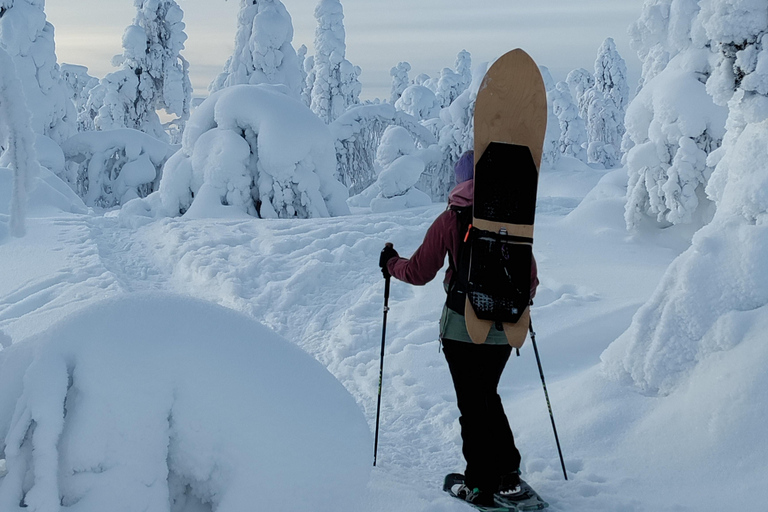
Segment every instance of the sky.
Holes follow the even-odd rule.
[[[421,73],[437,76],[443,67],[454,67],[456,55],[462,50],[471,52],[473,64],[493,61],[507,51],[519,47],[524,49],[541,65],[548,67],[555,80],[563,80],[570,70],[581,67],[592,70],[598,48],[607,37],[613,37],[628,66],[630,90],[634,91],[640,72],[640,63],[630,45],[626,28],[639,17],[644,0],[543,0],[537,1],[497,0],[342,0],[345,16],[347,59],[362,69],[363,99],[388,98],[391,81],[389,70],[400,61],[411,63],[411,78]],[[132,0],[46,0],[47,19],[54,25],[59,62],[88,66],[91,75],[102,77],[112,70],[111,57],[121,52],[121,35],[136,13]],[[207,96],[207,86],[220,71],[233,51],[239,0],[176,0],[184,11],[188,40],[183,54],[190,63],[190,73],[196,97]],[[312,55],[315,26],[314,9],[319,0],[282,0],[294,20],[294,49],[306,44]]]

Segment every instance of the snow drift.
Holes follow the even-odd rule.
[[[169,511],[182,512],[254,510],[284,510],[288,501],[295,510],[338,511],[340,503],[357,503],[369,477],[370,431],[361,411],[347,391],[318,362],[262,325],[235,312],[204,302],[156,292],[123,296],[97,303],[32,339],[20,342],[0,353],[0,434],[9,474],[0,480],[0,511],[22,510],[55,511],[62,505],[73,511]]]

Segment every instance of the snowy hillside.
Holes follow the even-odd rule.
[[[264,324],[320,361],[352,395],[372,431],[375,416],[383,282],[375,263],[383,241],[392,240],[404,255],[416,248],[428,224],[445,207],[439,204],[413,210],[312,220],[164,219],[133,229],[130,216],[31,209],[26,238],[4,238],[0,250],[0,328],[2,332],[0,422],[9,472],[0,482],[3,510],[15,510],[22,487],[18,460],[32,461],[39,490],[28,495],[52,506],[56,488],[71,511],[95,512],[105,489],[120,491],[127,503],[152,503],[153,492],[177,497],[173,511],[242,510],[242,503],[264,499],[258,485],[285,488],[291,501],[314,496],[307,468],[321,473],[322,486],[354,491],[372,459],[371,437],[359,435],[345,396],[297,354],[284,342],[242,318],[182,297],[194,297],[239,311]],[[742,321],[744,340],[737,348],[703,360],[668,397],[646,396],[602,374],[599,355],[627,328],[634,313],[652,294],[669,263],[686,247],[689,234],[675,229],[627,235],[623,223],[626,171],[594,171],[569,158],[542,177],[535,249],[542,281],[532,315],[571,480],[563,481],[530,343],[508,364],[500,390],[523,455],[523,476],[549,500],[552,510],[722,510],[766,500],[765,444],[760,442],[767,413],[764,397],[766,350],[761,340],[759,311]],[[437,320],[443,296],[440,283],[434,282],[420,289],[393,282],[388,328],[379,463],[369,477],[364,505],[340,504],[334,510],[465,510],[444,496],[439,487],[444,473],[463,469],[454,394],[437,339]],[[30,445],[50,448],[10,450],[27,413],[41,418]],[[167,487],[128,486],[152,475],[171,476]],[[109,439],[146,433],[133,452]],[[269,455],[284,435],[303,442],[285,448],[284,456]],[[240,464],[244,488],[237,477],[225,483],[219,470]],[[66,477],[65,467],[100,468],[90,476]],[[167,463],[145,443],[169,443]],[[48,367],[69,366],[72,388]],[[272,510],[294,510],[277,498]],[[62,425],[62,393],[69,395]],[[82,444],[87,431],[99,443]],[[49,436],[63,432],[58,446]],[[317,497],[317,511],[329,501]],[[0,204],[7,215],[8,196]]]

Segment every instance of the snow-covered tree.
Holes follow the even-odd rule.
[[[376,163],[381,169],[374,187],[380,193],[369,203],[373,212],[383,212],[432,204],[429,195],[415,187],[425,169],[424,161],[414,155],[415,149],[415,144],[409,133],[404,128],[397,126],[389,126],[384,132],[377,154]]]
[[[440,102],[435,93],[425,86],[411,85],[404,90],[399,98],[395,103],[396,108],[405,112],[419,120],[425,120],[434,118],[439,115],[441,106]]]
[[[125,31],[123,38],[123,54],[115,57],[112,62],[120,68],[107,75],[90,93],[87,109],[96,129],[101,130],[132,128],[149,134],[162,140],[169,139],[156,111],[162,108],[167,113],[178,117],[168,124],[182,128],[189,116],[192,89],[188,73],[188,63],[180,54],[187,37],[184,31],[183,12],[175,0],[133,0],[138,12],[134,21]]]
[[[33,179],[39,171],[39,164],[36,157],[35,146],[35,135],[31,127],[31,116],[27,106],[21,82],[16,74],[16,67],[11,56],[0,46],[0,145],[5,148],[2,160],[10,166],[14,172],[10,212],[10,231],[13,236],[20,237],[25,234],[26,205],[28,193]]]
[[[68,64],[61,64],[61,75],[64,82],[68,89],[77,113],[78,127],[78,132],[94,130],[93,119],[87,115],[87,105],[90,91],[99,84],[99,79],[88,74],[88,70],[85,66],[81,66]]]
[[[209,91],[214,92],[226,87],[239,84],[271,84],[284,86],[286,93],[295,98],[300,98],[302,89],[302,75],[297,54],[292,45],[294,33],[291,17],[281,0],[241,0],[241,9],[239,13],[234,53],[228,60],[223,71],[209,86]]]
[[[708,163],[714,171],[706,187],[706,194],[717,205],[712,221],[694,235],[691,247],[672,263],[651,299],[638,310],[628,331],[602,355],[603,363],[608,373],[632,383],[647,393],[665,395],[673,392],[697,365],[713,362],[718,364],[756,328],[756,321],[768,315],[768,274],[764,270],[768,255],[768,193],[768,19],[768,3],[749,0],[700,0],[701,9],[694,21],[699,45],[709,47],[714,53],[714,71],[707,80],[707,88],[719,104],[728,106],[727,133],[720,148],[708,155]],[[688,102],[689,87],[668,77],[665,86],[684,86],[675,99]],[[651,89],[680,56],[673,56],[667,68],[645,84],[643,89]],[[679,79],[689,77],[690,72],[678,65],[673,67]],[[759,340],[764,329],[751,335]],[[698,108],[710,109],[705,103]]]
[[[106,208],[122,205],[135,198],[144,197],[157,190],[164,165],[175,150],[172,146],[140,131],[131,129],[114,129],[101,132],[97,131],[83,132],[72,137],[63,143],[62,147],[66,161],[66,169],[61,178],[67,182],[83,200],[87,206]]]
[[[585,162],[587,161],[587,155],[585,147],[587,143],[587,134],[585,125],[583,119],[579,116],[577,107],[572,98],[569,86],[566,82],[558,82],[552,92],[553,96],[553,113],[556,115],[559,122],[560,131],[559,150],[561,154],[573,157]]]
[[[375,159],[384,131],[392,124],[405,128],[420,148],[426,148],[436,143],[435,136],[414,117],[396,108],[389,103],[356,106],[351,109],[330,125],[331,132],[335,140],[338,171],[340,179],[353,195],[358,194],[370,186],[376,180]]]
[[[627,133],[623,147],[631,147],[626,156],[629,178],[625,216],[628,228],[632,228],[649,216],[663,225],[695,222],[702,223],[708,221],[710,201],[703,191],[713,169],[706,157],[720,145],[725,131],[726,108],[715,105],[705,86],[712,72],[710,42],[704,32],[697,0],[654,0],[645,4],[641,17],[631,27],[631,45],[643,62],[642,87],[628,108],[625,120]]]
[[[409,86],[409,81],[408,74],[412,68],[408,62],[401,62],[396,66],[390,69],[390,75],[392,78],[392,82],[390,99],[390,103],[395,104],[402,94],[405,89]]]
[[[471,85],[473,77],[471,55],[468,51],[462,50],[457,55],[455,65],[456,72],[461,78],[461,93]]]
[[[607,38],[599,49],[595,63],[594,86],[583,94],[583,100],[587,103],[586,120],[589,143],[588,150],[588,161],[610,168],[617,166],[621,158],[622,138],[625,132],[624,120],[628,97],[627,72],[625,62],[618,52],[612,38]]]
[[[348,214],[346,187],[336,179],[336,161],[333,141],[328,127],[299,100],[289,96],[272,86],[262,84],[230,86],[210,95],[194,112],[184,133],[181,149],[165,165],[158,193],[150,196],[145,202],[165,215],[217,216],[226,209],[262,218],[311,218]]]
[[[44,0],[0,0],[0,47],[4,48],[11,57],[22,85],[27,104],[32,114],[32,128],[35,133],[47,136],[59,143],[76,133],[76,113],[66,87],[62,81],[55,52],[54,35],[54,27],[47,21],[44,11]]]
[[[547,67],[539,66],[547,94],[547,110],[548,117],[542,156],[542,165],[551,168],[555,166],[559,160],[561,154],[560,149],[560,127],[558,118],[555,114],[553,105],[555,98],[560,96],[556,89],[556,85]]]
[[[315,17],[318,24],[316,29],[314,46],[316,53],[313,60],[314,80],[311,91],[311,109],[327,123],[332,122],[351,106],[359,104],[359,97],[362,87],[358,79],[360,68],[351,64],[345,57],[346,48],[343,21],[344,15],[340,0],[320,0],[315,9]]]
[[[594,75],[584,68],[579,68],[571,71],[567,76],[566,81],[570,88],[572,95],[576,102],[578,109],[579,116],[585,121],[588,113],[589,103],[586,93],[594,87]]]

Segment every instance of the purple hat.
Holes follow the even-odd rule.
[[[456,164],[454,169],[457,184],[473,179],[474,175],[474,150],[469,150],[462,154],[462,155]]]

